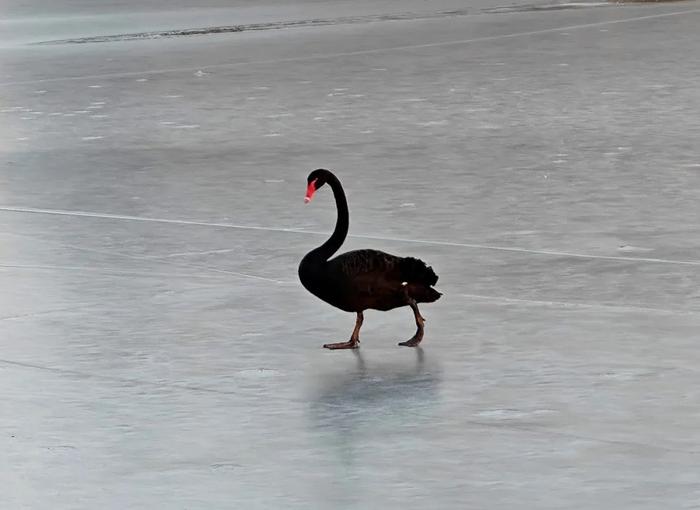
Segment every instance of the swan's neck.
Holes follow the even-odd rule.
[[[349,214],[347,200],[340,181],[333,175],[327,180],[333,192],[337,209],[337,219],[334,231],[328,240],[309,254],[320,258],[325,261],[329,259],[342,245],[347,235],[349,227]]]

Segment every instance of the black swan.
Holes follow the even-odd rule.
[[[357,313],[355,326],[349,341],[325,344],[324,349],[354,349],[359,347],[359,332],[364,319],[363,312],[368,309],[385,311],[408,305],[414,313],[417,330],[414,337],[398,345],[416,347],[422,341],[424,332],[424,320],[416,304],[434,302],[442,295],[432,287],[439,278],[422,260],[410,257],[398,257],[381,251],[365,249],[348,252],[328,260],[342,245],[347,235],[349,226],[349,214],[347,200],[339,179],[330,170],[318,169],[309,174],[305,203],[310,202],[315,192],[326,183],[331,187],[336,201],[337,219],[333,234],[324,244],[306,254],[299,266],[299,278],[306,289],[322,300],[342,310]]]

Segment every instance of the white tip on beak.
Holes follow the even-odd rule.
[[[311,200],[311,198],[307,197],[304,198],[304,203],[306,204],[310,202]]]

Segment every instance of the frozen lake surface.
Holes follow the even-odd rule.
[[[693,2],[644,5],[573,5],[557,9],[522,3],[436,1],[380,2],[205,2],[196,10],[184,3],[60,1],[43,10],[31,1],[2,2],[0,30],[0,335],[0,507],[10,509],[541,509],[700,509],[700,158],[699,3]],[[317,166],[335,170],[348,192],[352,230],[344,249],[368,247],[424,258],[437,270],[442,299],[421,309],[428,322],[422,350],[397,347],[415,331],[410,309],[366,313],[360,352],[328,352],[321,344],[348,339],[355,318],[315,299],[297,282],[297,262],[332,230],[336,213],[327,188],[304,207],[305,176]],[[62,39],[241,24],[270,26],[236,33],[78,44],[35,44]]]

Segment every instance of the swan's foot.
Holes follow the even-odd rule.
[[[351,340],[344,342],[332,343],[323,345],[324,348],[332,350],[343,349],[355,349],[359,348],[359,340],[351,339]]]
[[[409,305],[413,311],[417,329],[415,334],[410,340],[397,344],[400,346],[414,347],[418,346],[421,342],[423,338],[424,334],[424,324],[425,320],[420,313],[417,304],[413,299],[409,297]]]
[[[421,327],[412,338],[406,341],[398,343],[399,346],[416,347],[420,344],[423,338],[423,330]]]
[[[333,350],[340,349],[355,349],[359,348],[360,341],[359,336],[360,329],[363,322],[363,311],[358,311],[357,315],[355,327],[352,334],[350,338],[347,342],[343,342],[326,344],[322,347]]]

